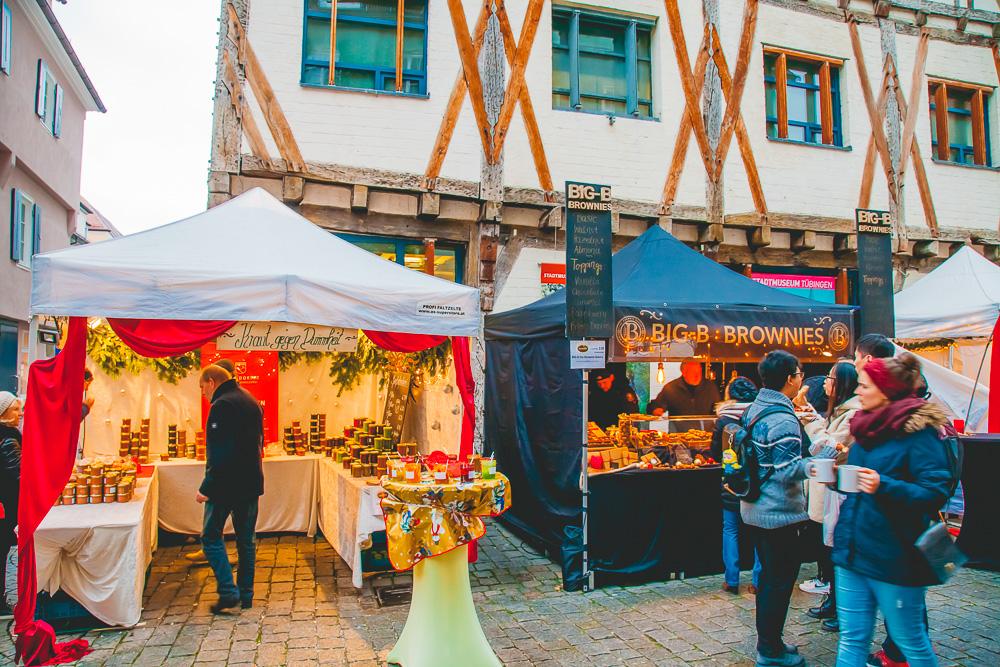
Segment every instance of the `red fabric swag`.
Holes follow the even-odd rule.
[[[374,343],[381,348],[393,352],[409,353],[422,351],[441,344],[447,340],[447,336],[440,336],[421,334],[413,334],[393,333],[365,330],[364,334]]]
[[[179,356],[198,348],[227,331],[235,325],[235,321],[160,320],[144,319],[108,319],[109,324],[118,337],[139,355],[153,358]]]
[[[81,416],[87,333],[87,324],[84,318],[75,317],[70,320],[66,346],[58,355],[50,359],[37,361],[30,366],[25,404],[21,459],[21,478],[18,518],[18,602],[15,609],[16,661],[23,660],[25,665],[57,664],[74,661],[91,652],[85,639],[56,645],[54,631],[46,622],[34,620],[37,590],[37,578],[34,544],[34,533],[69,479],[75,462]]]

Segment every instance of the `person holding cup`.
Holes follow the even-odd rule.
[[[835,481],[833,464],[846,462],[848,448],[853,441],[850,431],[851,420],[861,407],[860,399],[855,393],[858,383],[858,374],[851,360],[840,360],[829,371],[824,381],[824,392],[828,398],[827,419],[822,418],[815,412],[799,417],[810,440],[810,454],[815,457],[812,461],[817,470],[808,482],[808,509],[810,520],[822,525],[822,541],[819,565],[819,578],[829,584],[829,592],[819,606],[811,608],[806,612],[811,617],[822,620],[822,629],[833,632],[839,629],[836,611],[836,592],[834,568],[832,563],[833,533],[844,496],[836,493],[827,493],[826,483]]]
[[[841,632],[836,667],[865,667],[879,609],[894,639],[912,667],[937,666],[924,619],[926,586],[936,583],[935,575],[914,544],[947,498],[952,473],[938,432],[948,421],[943,410],[914,395],[920,383],[920,363],[914,355],[904,352],[894,359],[872,358],[859,374],[858,396],[862,409],[851,419],[850,430],[855,443],[848,452],[847,465],[838,466],[838,488],[847,494],[834,533],[833,561],[836,569],[837,609]]]

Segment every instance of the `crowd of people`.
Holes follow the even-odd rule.
[[[952,493],[958,473],[949,459],[943,439],[955,433],[942,409],[926,400],[927,388],[917,357],[906,352],[899,353],[887,338],[872,334],[858,340],[854,358],[838,360],[821,381],[825,402],[810,397],[800,362],[793,355],[781,350],[769,352],[759,364],[760,389],[745,377],[732,378],[718,407],[712,454],[720,457],[735,424],[745,429],[755,457],[756,497],[736,495],[728,485],[723,486],[723,529],[724,591],[739,592],[739,533],[749,531],[756,551],[751,591],[756,594],[757,666],[794,666],[806,664],[795,646],[784,643],[783,630],[800,566],[805,559],[817,560],[818,577],[800,585],[804,591],[826,593],[821,603],[807,613],[822,622],[822,629],[840,633],[837,667],[888,667],[937,665],[928,632],[925,598],[926,587],[940,582],[915,544]],[[816,480],[821,462],[831,462],[837,476],[850,476],[854,487]],[[878,610],[885,620],[887,637],[878,653],[869,653]]]

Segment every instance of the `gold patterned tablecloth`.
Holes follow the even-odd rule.
[[[419,483],[407,483],[383,478],[382,485],[384,492],[381,505],[385,520],[390,561],[397,571],[408,570],[425,558],[437,556],[479,539],[485,532],[485,526],[481,517],[502,515],[511,505],[511,493],[509,480],[498,472],[495,479],[445,483],[426,480]]]

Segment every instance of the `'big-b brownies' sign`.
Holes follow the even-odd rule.
[[[858,243],[858,258],[860,317],[860,334],[877,333],[890,337],[894,336],[894,316],[892,262],[892,234],[893,228],[891,214],[887,211],[856,209],[856,220]]]
[[[611,338],[614,328],[612,298],[612,265],[611,239],[612,207],[610,186],[566,182],[567,256],[566,269],[567,335],[570,339],[595,338]]]

